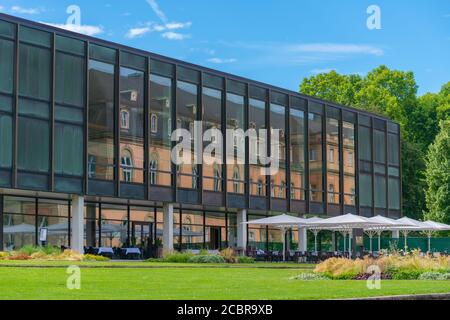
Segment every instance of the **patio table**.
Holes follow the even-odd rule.
[[[125,255],[134,254],[139,254],[140,256],[141,252],[139,248],[125,248],[122,250],[125,250]]]
[[[97,254],[112,254],[113,256],[114,252],[113,249],[108,247],[100,247]]]

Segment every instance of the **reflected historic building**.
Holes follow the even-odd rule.
[[[172,244],[175,249],[218,249],[246,245],[263,249],[280,247],[282,240],[280,231],[249,225],[243,238],[242,216],[248,220],[287,212],[294,216],[315,215],[331,216],[349,213],[371,216],[379,214],[395,218],[401,217],[400,129],[397,124],[381,116],[342,106],[232,75],[20,19],[1,14],[0,19],[0,222],[0,249],[11,250],[30,244],[40,244],[39,233],[42,228],[48,229],[47,245],[70,246],[73,236],[69,236],[77,217],[75,199],[83,199],[83,245],[116,247],[135,246],[145,248],[163,242]],[[223,139],[223,149],[217,149],[201,164],[190,164],[199,154],[178,154],[182,161],[178,164],[171,162],[172,148],[178,143],[172,140],[173,129],[182,129],[192,133],[192,147],[198,135],[215,129],[224,134],[207,137],[212,143]],[[239,135],[225,135],[226,129],[253,130],[270,146],[272,132],[277,129],[281,135],[278,150],[263,150],[255,140]],[[279,169],[270,177],[262,173],[269,166],[261,161],[248,165],[250,155],[267,156],[279,153]],[[297,242],[297,232],[290,232],[289,240]],[[202,121],[202,131],[196,130],[195,121]],[[207,148],[210,142],[202,142],[199,147]],[[267,135],[260,134],[260,129],[266,129]]]

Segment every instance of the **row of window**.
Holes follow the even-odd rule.
[[[83,149],[87,148],[89,179],[141,184],[145,183],[145,170],[151,185],[172,186],[174,181],[179,188],[198,189],[202,178],[203,190],[221,192],[226,184],[229,193],[244,194],[247,180],[251,196],[259,197],[270,196],[274,198],[304,200],[308,196],[311,202],[356,205],[356,160],[355,130],[358,130],[360,168],[361,204],[369,207],[373,205],[396,208],[398,204],[386,204],[387,189],[394,199],[399,192],[399,158],[398,127],[359,114],[360,124],[356,129],[357,114],[233,81],[181,67],[169,64],[90,43],[87,60],[86,42],[56,35],[54,56],[52,50],[51,34],[21,26],[19,34],[19,105],[13,105],[14,87],[14,35],[0,34],[0,70],[4,80],[0,81],[0,140],[5,147],[0,153],[0,168],[12,168],[12,116],[14,108],[18,108],[19,119],[18,138],[19,186],[47,189],[48,185],[48,174],[52,168],[56,177],[82,178],[84,170]],[[268,178],[260,172],[265,166],[261,163],[249,165],[247,177],[245,167],[245,138],[233,137],[235,149],[224,154],[221,150],[212,154],[214,162],[238,163],[230,165],[194,166],[184,163],[176,167],[176,175],[172,178],[171,139],[172,127],[194,131],[193,122],[203,120],[205,131],[215,127],[222,131],[229,129],[278,129],[282,135],[279,148],[280,166],[276,174]],[[263,155],[258,145],[248,141],[251,154]],[[83,145],[85,116],[88,121],[87,146]],[[34,175],[34,180],[20,178],[20,172]],[[51,138],[54,137],[54,159],[50,159]],[[50,125],[51,106],[54,102],[54,126]],[[147,61],[152,72],[146,81]],[[149,103],[148,115],[144,112],[147,96]],[[185,156],[193,160],[195,156],[193,152]],[[86,92],[89,107],[86,115]],[[87,93],[86,78],[90,79]],[[145,140],[150,144],[145,151]],[[369,182],[366,174],[375,180]],[[53,82],[56,90],[52,95]],[[148,132],[144,129],[147,120]],[[52,69],[54,59],[54,80]],[[268,141],[269,137],[259,137]]]

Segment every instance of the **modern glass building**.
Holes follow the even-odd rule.
[[[40,230],[47,229],[46,244],[81,249],[85,246],[154,247],[161,241],[166,249],[218,249],[226,247],[272,247],[281,242],[280,231],[254,226],[245,227],[239,222],[287,212],[295,216],[313,215],[332,216],[351,213],[367,216],[382,215],[398,219],[401,215],[400,126],[382,116],[343,106],[265,84],[169,58],[6,15],[0,13],[0,250],[11,250],[41,243]],[[194,121],[203,121],[204,129],[281,129],[280,169],[274,176],[261,176],[259,164],[227,164],[240,155],[225,148],[220,156],[225,164],[201,165],[176,165],[171,162],[171,151],[175,144],[171,139],[172,128],[193,129]],[[250,139],[236,140],[233,145],[245,145],[244,163],[248,163]],[[295,241],[297,233],[289,235]]]

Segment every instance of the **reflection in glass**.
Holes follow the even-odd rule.
[[[272,176],[272,183],[271,188],[273,196],[272,197],[284,199],[286,198],[286,192],[287,188],[286,179],[286,108],[283,106],[275,104],[271,104],[270,107],[271,115],[270,113],[271,130],[279,130],[279,142],[278,146],[271,143],[273,148],[277,148],[278,149],[277,153],[279,158],[279,169],[276,174]],[[274,150],[271,150],[271,154],[274,155]]]
[[[221,91],[204,87],[203,90],[203,128],[204,132],[211,129],[215,129],[221,131],[222,127],[221,123],[222,119],[222,93]],[[223,151],[219,148],[211,155],[212,159],[204,159],[204,161],[208,161],[208,163],[215,163],[212,165],[203,165],[203,190],[218,192],[222,190],[222,175]],[[213,135],[211,141],[204,142],[204,148],[214,142],[218,143],[221,137],[218,137]]]
[[[296,109],[291,109],[290,120],[290,150],[291,190],[291,200],[305,200],[305,195],[304,191],[305,187],[305,123],[304,112]]]
[[[150,160],[149,165],[150,175],[150,182],[152,185],[171,186],[171,145],[172,123],[171,111],[172,107],[172,79],[151,74],[150,77],[150,111],[151,123],[156,123],[156,129],[153,125],[150,131]]]
[[[144,73],[139,71],[123,67],[120,68],[120,109],[121,123],[120,146],[121,168],[120,173],[121,181],[135,183],[144,183],[144,91]]]
[[[323,198],[323,182],[322,180],[323,176],[322,169],[323,171],[322,158],[322,131],[323,133],[322,124],[322,116],[311,113],[309,115],[309,162],[310,194],[310,200],[313,202],[322,202]]]
[[[263,173],[266,166],[261,163],[261,157],[267,157],[267,145],[265,150],[260,149],[260,144],[266,144],[267,136],[261,134],[260,130],[266,129],[266,103],[263,101],[254,99],[250,99],[249,104],[249,130],[254,130],[255,138],[257,134],[259,141],[256,139],[249,139],[250,148],[250,153],[251,155],[254,151],[258,157],[258,164],[249,164],[250,179],[250,194],[256,196],[266,196],[267,185],[266,182],[266,177]]]
[[[189,159],[188,163],[180,164],[177,179],[177,183],[178,187],[188,189],[198,189],[198,170],[196,170],[194,163],[195,159],[194,154],[194,123],[197,119],[198,107],[198,94],[197,96],[198,89],[197,85],[181,81],[177,81],[177,122],[181,126],[177,129],[184,129],[190,132],[191,136],[191,151],[189,155],[182,154],[182,157]]]
[[[227,175],[228,179],[227,186],[227,191],[233,193],[240,194],[244,194],[245,168],[244,164],[245,162],[245,139],[240,136],[233,136],[234,149],[233,152],[227,151]],[[244,114],[244,97],[237,94],[227,93],[227,102],[226,113],[227,129],[237,130],[241,130],[245,131]],[[238,152],[238,150],[243,150],[243,152]]]
[[[346,205],[355,206],[355,178],[356,174],[355,153],[355,128],[354,124],[343,121],[343,150],[344,172],[344,202]]]
[[[340,163],[339,152],[340,148],[339,135],[339,124],[338,120],[331,118],[327,118],[327,161],[327,202],[330,204],[340,204]]]

